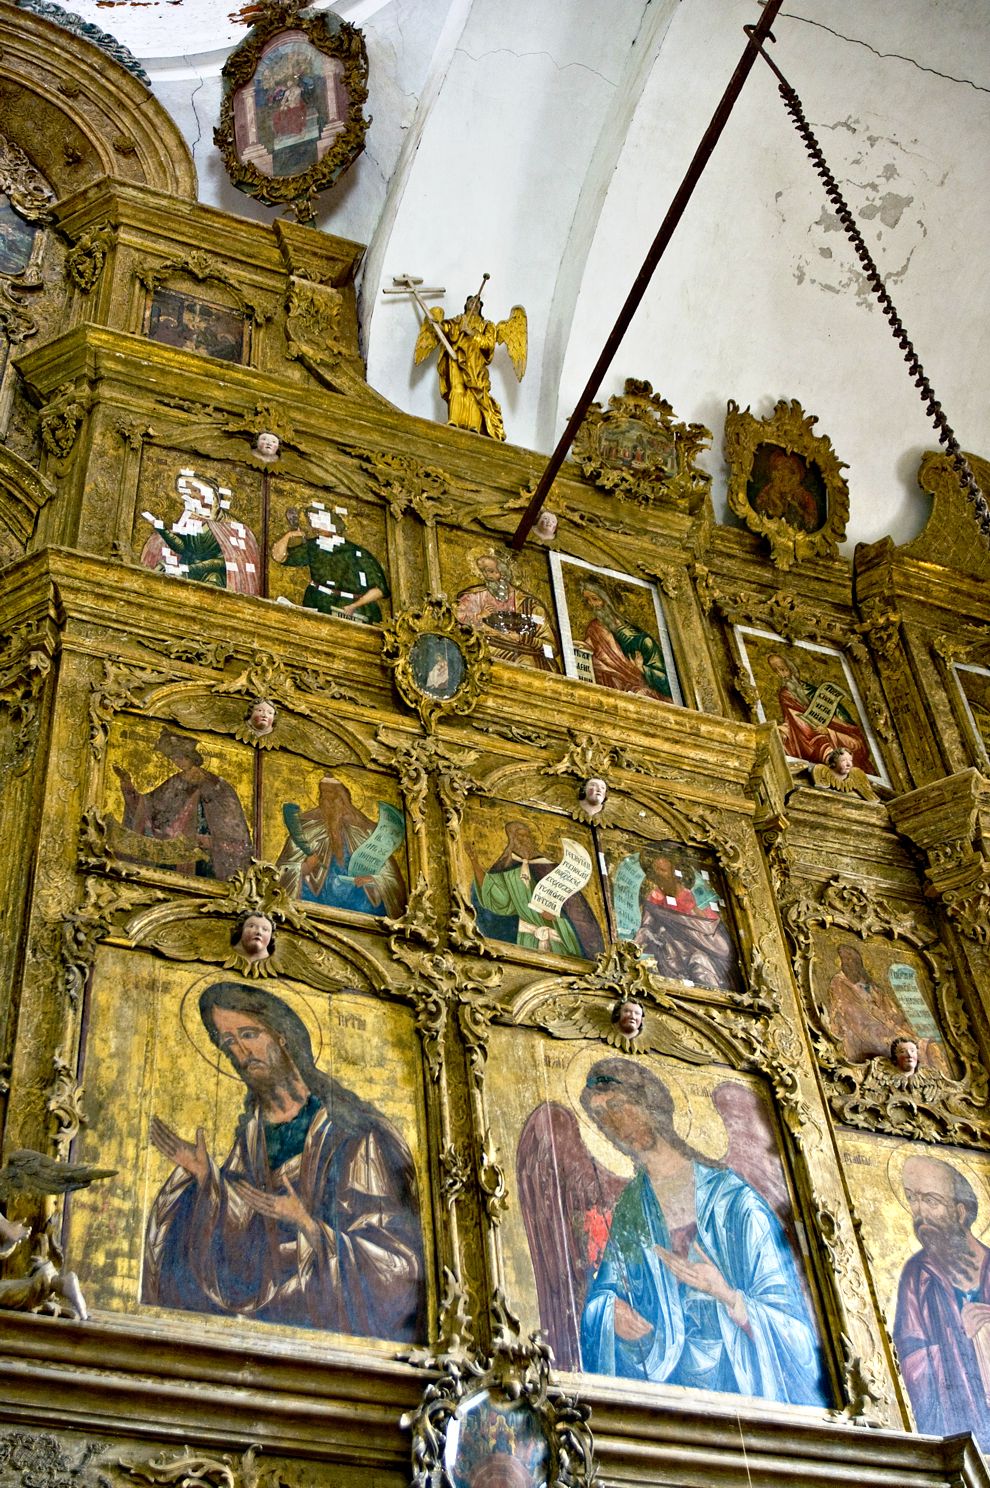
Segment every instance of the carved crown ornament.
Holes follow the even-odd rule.
[[[471,714],[480,699],[490,674],[491,660],[488,642],[479,629],[461,624],[445,596],[432,595],[419,607],[398,612],[382,624],[382,660],[392,671],[396,688],[403,701],[417,712],[424,727],[430,731],[441,717]]]
[[[213,136],[233,186],[267,205],[290,205],[299,223],[313,221],[316,194],[330,188],[361,154],[369,121],[362,112],[367,96],[368,60],[363,34],[332,11],[306,12],[305,0],[270,0],[252,15],[254,23],[246,39],[228,55],[222,74],[224,88],[220,119]]]
[[[572,456],[586,479],[601,488],[646,506],[668,506],[691,513],[699,507],[710,487],[710,476],[695,464],[698,455],[712,439],[711,431],[699,424],[677,422],[671,404],[654,392],[650,381],[627,378],[622,395],[613,395],[606,410],[598,402],[592,403],[574,441]]]
[[[752,531],[768,538],[772,562],[782,570],[809,558],[837,556],[839,543],[844,539],[849,510],[849,491],[841,472],[846,467],[837,458],[828,437],[813,433],[818,417],[805,414],[797,400],[779,400],[772,414],[762,420],[730,400],[727,408],[724,442],[725,459],[729,467],[728,503],[731,509]]]
[[[990,1087],[961,997],[940,943],[915,910],[904,909],[839,877],[828,882],[817,901],[799,895],[788,903],[783,920],[796,949],[795,968],[808,1009],[815,1052],[835,1115],[848,1125],[926,1140],[982,1144],[990,1133]]]

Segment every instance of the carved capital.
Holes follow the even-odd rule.
[[[91,405],[91,398],[87,395],[80,397],[72,384],[63,384],[40,411],[40,426],[42,446],[57,462],[65,462],[70,458],[82,423]]]
[[[0,762],[18,774],[28,767],[37,738],[44,693],[57,643],[57,634],[53,625],[47,624],[39,628],[25,624],[12,629],[0,654],[0,719],[6,719],[6,726],[0,733]]]
[[[939,895],[961,932],[985,945],[990,939],[990,781],[973,767],[893,800],[888,806],[896,828],[923,853],[927,862],[925,874],[933,892]]]

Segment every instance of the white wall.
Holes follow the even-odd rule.
[[[337,10],[365,30],[371,65],[370,127],[365,155],[320,206],[319,226],[369,244],[361,305],[370,381],[398,406],[432,420],[444,417],[432,366],[411,367],[418,317],[409,303],[381,297],[394,274],[410,272],[446,289],[445,306],[455,312],[488,270],[487,312],[496,319],[523,302],[530,318],[531,364],[519,388],[501,352],[492,375],[511,441],[549,451],[564,424],[743,47],[742,26],[760,15],[753,0],[340,0]],[[705,422],[715,433],[712,467],[719,502],[725,487],[719,447],[727,398],[768,413],[778,397],[797,397],[848,464],[852,501],[850,539],[907,538],[923,525],[927,506],[913,484],[919,454],[936,440],[889,331],[835,222],[765,66],[759,63],[601,392],[605,399],[630,375],[649,378],[683,419]],[[979,352],[987,320],[990,126],[990,8],[981,0],[798,0],[776,20],[774,56],[797,90],[963,446],[990,452],[990,420]],[[245,33],[214,0],[154,0],[140,7],[75,0],[71,7],[119,37],[145,60],[162,100],[194,145],[203,200],[267,221],[275,214],[231,189],[212,144],[225,50]]]

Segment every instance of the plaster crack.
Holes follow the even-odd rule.
[[[820,21],[792,13],[782,12],[783,16],[824,30],[838,39],[854,45],[862,46],[881,60],[901,60],[923,72],[953,83],[969,86],[979,92],[990,93],[990,88],[979,84],[970,78],[957,77],[923,65],[914,58],[897,53],[885,53],[878,50],[863,39],[848,36]]]
[[[500,53],[506,53],[520,60],[536,57],[546,57],[558,72],[576,68],[589,73],[603,81],[610,87],[614,88],[618,85],[603,73],[581,62],[572,62],[561,64],[546,50],[518,53],[508,48],[497,48],[479,55],[472,54],[461,46],[458,51],[477,63]]]
[[[196,75],[198,79],[197,85],[190,94],[190,105],[196,122],[197,132],[195,139],[191,143],[191,153],[195,161],[197,148],[202,138],[203,127],[196,104],[196,97],[205,85],[205,81],[201,73],[197,71]],[[184,59],[191,69],[193,65],[189,56],[185,54]]]

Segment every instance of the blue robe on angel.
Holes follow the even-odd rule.
[[[820,1406],[827,1404],[819,1343],[782,1225],[766,1201],[735,1172],[695,1162],[697,1224],[672,1235],[646,1172],[640,1169],[624,1190],[613,1212],[610,1236],[585,1301],[580,1330],[581,1364],[587,1372],[753,1396],[783,1402]],[[722,1302],[676,1279],[654,1247],[682,1252],[688,1260],[710,1259],[745,1303],[745,1324],[741,1326]],[[653,1327],[644,1338],[625,1341],[614,1331],[615,1300],[621,1299]]]

